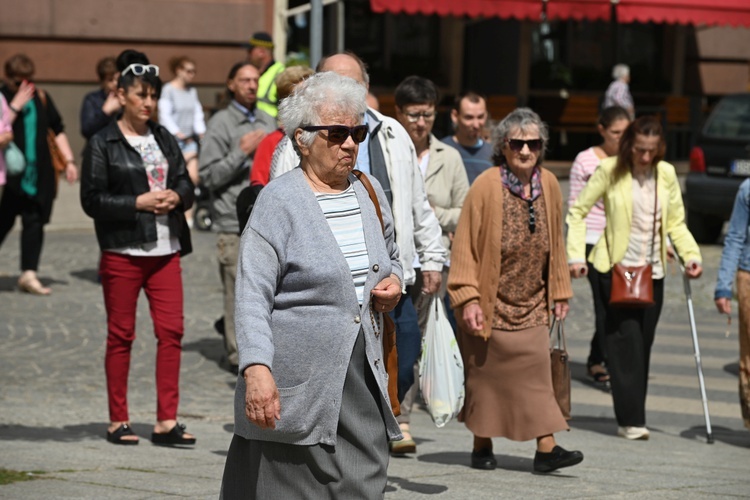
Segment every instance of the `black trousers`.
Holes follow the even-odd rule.
[[[602,290],[600,285],[601,275],[589,262],[588,267],[587,278],[590,284],[594,308],[595,318],[595,330],[590,343],[590,350],[587,362],[587,366],[598,364],[606,363],[605,341],[606,315],[607,302],[602,295]],[[589,254],[595,245],[586,244],[586,256],[588,259]]]
[[[0,245],[14,225],[16,219],[20,214],[22,227],[20,246],[21,266],[22,271],[32,270],[37,272],[44,239],[44,225],[49,217],[49,208],[23,194],[7,187],[3,191],[0,203]]]
[[[640,309],[613,307],[608,304],[611,290],[611,273],[601,274],[599,282],[603,298],[607,304],[606,312],[605,343],[615,414],[619,426],[646,426],[645,403],[647,392],[651,351],[654,340],[656,328],[662,307],[664,294],[664,279],[653,279],[655,305],[647,308]]]

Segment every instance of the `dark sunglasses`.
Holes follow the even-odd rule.
[[[533,204],[532,200],[527,200],[528,204],[529,215],[529,219],[528,226],[531,233],[535,233],[536,225],[535,211],[532,202]]]
[[[367,125],[360,125],[352,127],[348,127],[343,125],[326,125],[322,126],[312,126],[300,127],[307,132],[326,130],[328,134],[327,140],[335,144],[343,144],[351,134],[351,136],[354,142],[359,143],[364,141],[368,133],[368,129]]]
[[[540,139],[523,140],[521,139],[505,139],[510,149],[515,152],[521,152],[526,144],[531,152],[537,152],[541,150],[544,142]]]

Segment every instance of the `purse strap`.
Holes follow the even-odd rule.
[[[354,168],[352,172],[362,184],[367,191],[371,201],[373,204],[380,223],[384,235],[385,233],[385,229],[380,205],[377,196],[369,179],[364,173]],[[373,303],[371,300],[370,305],[370,316],[373,328],[375,332],[380,330],[376,324],[373,307]]]
[[[370,198],[374,206],[377,215],[381,225],[381,229],[385,232],[384,224],[380,205],[376,194],[373,187],[366,174],[359,170],[355,169],[352,172],[363,185],[367,191]]]
[[[649,258],[651,262],[649,263],[653,265],[653,254],[655,247],[655,234],[657,218],[658,194],[658,164],[654,171],[654,215],[653,220],[652,231],[651,252]],[[607,254],[611,256],[608,240],[606,227],[604,231],[606,249],[607,247]],[[611,262],[610,269],[614,267],[615,263]]]
[[[567,352],[566,340],[564,332],[564,320],[559,319],[553,315],[553,319],[549,334],[550,338],[552,338],[553,333],[556,333],[556,341],[552,348],[557,348],[563,351]]]

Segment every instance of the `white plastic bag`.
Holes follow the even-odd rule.
[[[438,428],[442,427],[459,414],[463,405],[465,396],[464,381],[464,368],[461,356],[453,330],[447,318],[442,299],[434,295],[430,299],[428,320],[424,337],[422,343],[422,350],[419,366],[419,387],[431,417]]]

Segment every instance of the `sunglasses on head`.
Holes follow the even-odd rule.
[[[325,125],[323,126],[312,126],[300,127],[307,132],[326,130],[328,134],[327,140],[335,144],[343,144],[350,135],[355,143],[360,143],[364,141],[367,135],[368,131],[367,125],[360,125],[352,127],[348,127],[343,125]]]
[[[506,139],[506,142],[511,150],[515,152],[522,152],[524,145],[528,146],[529,150],[532,152],[537,152],[541,150],[544,142],[540,139],[532,139],[528,140],[516,139]]]
[[[151,64],[147,64],[133,63],[128,66],[122,71],[121,75],[123,76],[130,72],[136,76],[141,76],[145,74],[150,74],[156,77],[160,76],[159,75],[159,67],[155,65]]]

